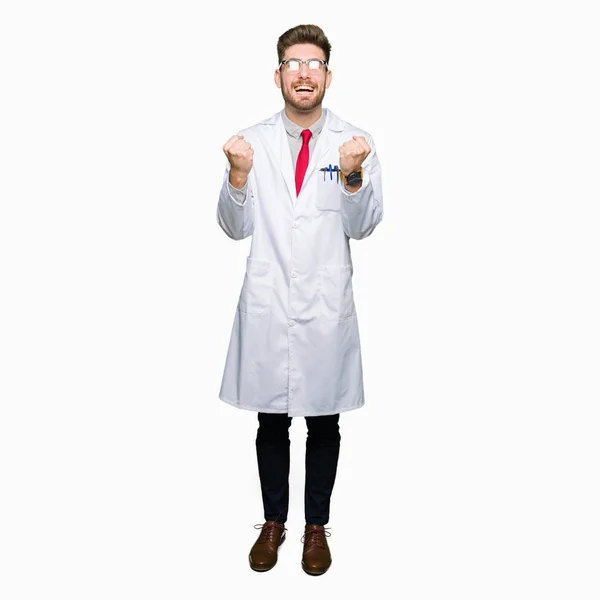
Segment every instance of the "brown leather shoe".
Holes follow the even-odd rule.
[[[330,566],[332,561],[329,547],[326,539],[330,534],[323,525],[306,524],[304,536],[301,540],[304,544],[302,560],[302,568],[307,574],[314,575],[320,575],[326,572]]]
[[[262,572],[267,571],[274,567],[277,561],[278,548],[284,542],[286,529],[283,524],[273,521],[266,521],[263,525],[258,524],[254,526],[256,529],[260,528],[261,532],[258,538],[252,547],[249,556],[250,567],[254,570]]]

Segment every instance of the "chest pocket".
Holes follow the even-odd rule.
[[[341,183],[338,179],[340,173],[332,172],[330,175],[329,171],[325,172],[317,171],[315,180],[316,194],[316,200],[315,204],[317,209],[323,211],[341,211]]]

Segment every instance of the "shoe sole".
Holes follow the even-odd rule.
[[[275,561],[271,566],[264,568],[257,567],[253,566],[250,556],[248,556],[250,567],[251,569],[256,572],[266,572],[272,569],[277,563],[277,556]],[[282,545],[286,538],[286,537],[285,533],[280,540],[278,547]]]
[[[330,562],[326,569],[321,571],[312,571],[306,568],[305,564],[303,562],[301,563],[303,571],[306,573],[313,576],[318,576],[323,574],[327,572],[330,567],[332,563],[333,562]]]

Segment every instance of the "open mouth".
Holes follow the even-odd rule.
[[[314,88],[311,86],[305,85],[301,85],[294,88],[296,93],[303,96],[309,96],[314,92]]]

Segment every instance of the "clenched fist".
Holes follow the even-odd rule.
[[[370,147],[363,136],[353,136],[352,139],[345,142],[339,147],[340,157],[339,165],[342,172],[346,175],[353,172],[359,171],[363,162],[371,151]]]
[[[243,136],[234,135],[223,145],[223,150],[231,166],[229,180],[232,185],[237,188],[242,188],[246,181],[248,175],[252,168],[253,162],[253,156],[254,152],[250,144],[245,140]]]

